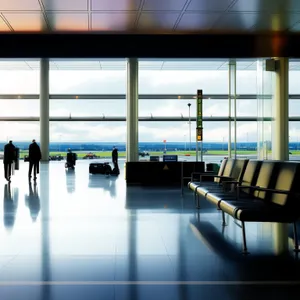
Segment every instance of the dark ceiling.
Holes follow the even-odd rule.
[[[236,58],[281,56],[300,57],[300,4],[300,0],[0,0],[0,57],[50,57],[57,58],[86,57],[90,58],[107,57],[119,58],[126,57],[159,58]]]

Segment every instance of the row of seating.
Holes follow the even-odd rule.
[[[242,233],[243,237],[243,253],[248,253],[247,249],[245,229],[245,222],[264,222],[293,223],[294,229],[294,237],[295,251],[299,251],[297,235],[296,223],[300,216],[300,163],[284,161],[266,161],[242,159],[223,159],[218,175],[195,173],[191,175],[193,179],[198,175],[199,179],[196,181],[192,180],[188,183],[188,187],[194,191],[196,206],[200,209],[200,196],[212,203],[222,212],[223,220],[223,226],[225,226],[225,213],[237,220],[241,222]],[[203,181],[204,176],[213,176],[215,181],[211,182]]]

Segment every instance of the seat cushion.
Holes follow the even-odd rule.
[[[252,196],[245,194],[244,194],[238,199],[237,200],[235,192],[230,192],[216,191],[208,191],[210,192],[206,194],[206,199],[211,202],[219,206],[220,208],[220,200],[231,201],[246,201],[253,198]]]
[[[248,209],[255,208],[259,208],[264,206],[265,204],[264,202],[255,198],[250,197],[248,198],[244,198],[237,200],[229,200],[221,199],[219,206],[221,210],[235,218],[237,213],[240,209],[245,209],[250,208]]]
[[[291,210],[286,210],[283,208],[276,205],[265,205],[261,207],[255,207],[249,208],[251,207],[239,208],[236,212],[236,219],[247,222],[276,222],[291,223],[297,220],[297,215]]]

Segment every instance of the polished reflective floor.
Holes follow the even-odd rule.
[[[41,171],[36,184],[28,182],[27,176],[28,164],[21,161],[20,170],[15,173],[9,186],[4,179],[0,179],[0,183],[3,190],[3,203],[0,207],[0,216],[3,221],[0,227],[0,300],[26,299],[31,300],[43,299],[47,300],[78,299],[92,300],[97,299],[179,299],[294,299],[300,295],[300,263],[292,250],[288,255],[280,256],[275,255],[273,243],[274,232],[271,224],[247,224],[248,247],[251,254],[247,256],[241,255],[242,245],[241,230],[231,219],[227,217],[228,226],[221,228],[221,213],[203,201],[199,216],[194,208],[193,195],[187,189],[182,196],[178,188],[159,188],[127,187],[124,178],[124,169],[121,163],[121,173],[119,177],[99,175],[89,175],[88,170],[89,161],[79,161],[74,171],[65,171],[63,162],[53,162],[41,165]]]

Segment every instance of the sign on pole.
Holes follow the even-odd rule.
[[[203,161],[203,147],[202,149],[203,143],[202,145],[203,139],[203,91],[201,90],[197,90],[197,109],[196,128],[196,160],[198,163],[198,150],[199,152],[198,142],[201,142],[201,161]]]
[[[198,90],[197,93],[197,125],[196,129],[197,133],[197,141],[203,141],[203,95],[202,90]]]

